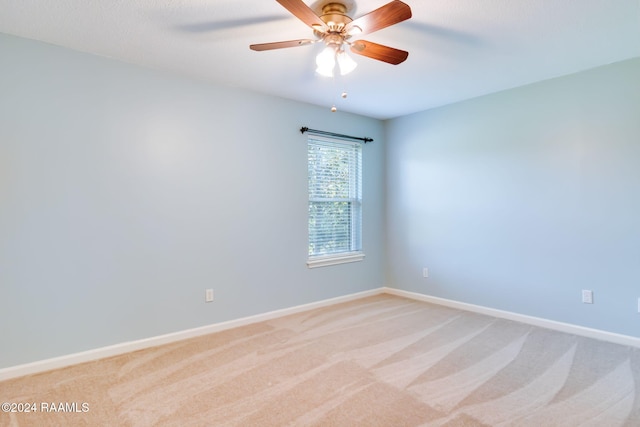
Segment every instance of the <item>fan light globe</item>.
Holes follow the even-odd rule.
[[[353,71],[357,66],[357,64],[344,50],[340,50],[337,55],[337,62],[340,69],[341,75],[345,75]]]
[[[328,77],[333,77],[333,70],[335,66],[335,55],[336,57],[335,49],[331,46],[326,46],[320,54],[317,55],[316,60],[317,67],[316,72],[321,75]]]

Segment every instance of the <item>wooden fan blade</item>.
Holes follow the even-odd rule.
[[[408,19],[412,16],[411,8],[406,4],[399,0],[395,0],[347,24],[346,28],[346,32],[350,34],[368,34],[398,23]]]
[[[350,50],[354,53],[374,59],[389,63],[395,65],[399,64],[405,61],[408,56],[408,52],[379,44],[363,40],[357,40],[351,44]]]
[[[277,42],[258,44],[254,44],[250,45],[250,49],[256,51],[261,51],[277,49],[293,47],[301,46],[311,44],[317,41],[316,40],[308,39],[300,39],[296,40]]]
[[[319,16],[308,6],[301,0],[275,0],[279,3],[295,16],[308,26],[313,28],[322,32],[326,31],[328,28],[325,22],[321,20]]]

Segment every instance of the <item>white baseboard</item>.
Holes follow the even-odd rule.
[[[609,342],[618,344],[640,348],[640,338],[575,325],[501,310],[427,295],[393,288],[385,287],[382,292],[421,301],[491,316],[504,319],[512,320],[544,328]]]
[[[640,348],[640,338],[564,323],[456,301],[398,289],[389,287],[382,287],[375,289],[361,292],[255,315],[205,326],[139,340],[121,343],[77,353],[0,369],[0,381],[61,368],[73,365],[97,360],[200,336],[306,311],[384,293],[491,316],[520,322],[558,331],[629,346]]]
[[[243,326],[293,314],[318,308],[358,299],[383,293],[385,288],[370,290],[296,306],[214,324],[129,342],[125,342],[113,345],[76,353],[15,366],[6,368],[0,369],[0,381],[43,372],[114,356],[143,349],[157,346]]]

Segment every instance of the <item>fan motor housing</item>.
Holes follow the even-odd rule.
[[[341,32],[348,23],[352,22],[352,19],[346,15],[348,9],[345,4],[336,2],[331,2],[322,6],[322,13],[320,17],[329,27],[329,32]]]

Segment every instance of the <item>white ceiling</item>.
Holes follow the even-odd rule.
[[[339,110],[386,119],[631,58],[640,56],[640,0],[403,0],[412,7],[413,18],[361,38],[409,51],[408,61],[396,66],[353,55],[359,66],[353,73],[345,77],[325,78],[314,74],[314,59],[322,44],[260,52],[251,51],[248,46],[252,44],[312,37],[312,31],[274,0],[0,0],[0,32],[20,36],[195,78],[328,107],[335,103]],[[356,0],[355,18],[374,10],[391,0]],[[350,94],[343,100],[339,95],[344,89]]]

